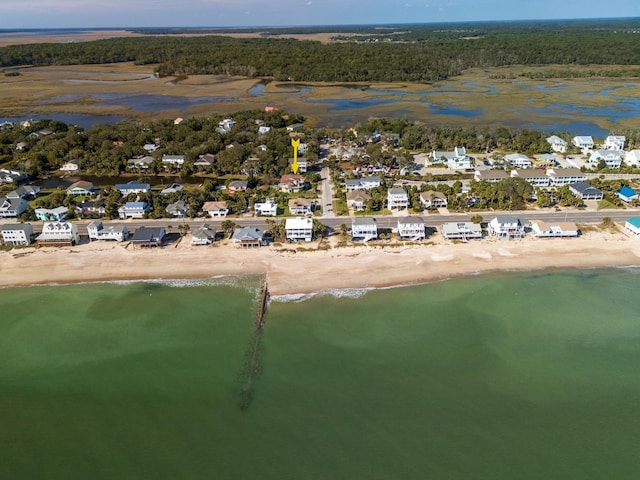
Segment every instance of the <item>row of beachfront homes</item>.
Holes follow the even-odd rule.
[[[538,220],[524,221],[518,216],[496,216],[487,224],[486,236],[507,239],[523,238],[529,230],[534,237],[543,238],[577,237],[580,231],[574,222],[546,222]],[[2,226],[1,232],[4,243],[16,245],[30,245],[35,241],[38,246],[71,246],[81,242],[76,223],[58,222],[45,222],[39,235],[34,235],[33,227],[30,223],[8,224]],[[159,227],[142,227],[135,230],[131,237],[125,225],[105,225],[100,221],[93,221],[87,227],[89,240],[131,241],[134,245],[147,246],[162,246],[166,236],[166,229]],[[471,239],[482,238],[485,234],[480,224],[469,222],[449,222],[441,225],[440,230],[446,239],[467,241]],[[285,219],[285,234],[288,241],[297,242],[301,241],[308,242],[313,240],[313,219],[306,217],[296,217]],[[249,226],[236,228],[230,238],[236,247],[259,247],[267,244],[264,227]],[[427,239],[427,230],[423,219],[417,216],[409,216],[397,220],[397,237],[416,241]],[[354,217],[351,224],[351,236],[353,241],[365,242],[378,239],[380,232],[375,218],[367,217]],[[205,223],[191,232],[191,245],[209,245],[213,243],[218,233],[215,228]],[[640,218],[631,218],[626,223],[626,229],[640,239]]]

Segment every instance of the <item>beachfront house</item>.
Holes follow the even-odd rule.
[[[505,179],[508,178],[508,173],[503,170],[476,170],[474,173],[474,180],[479,182],[484,181],[491,183],[496,183]]]
[[[552,168],[547,170],[547,174],[550,178],[550,185],[554,187],[558,187],[574,183],[583,181],[586,179],[586,175],[580,170],[576,168]]]
[[[448,222],[441,225],[441,233],[446,239],[467,241],[470,239],[482,238],[482,228],[480,224],[469,222]]]
[[[637,238],[640,238],[640,217],[633,217],[628,219],[625,223],[625,229]]]
[[[366,217],[355,217],[352,221],[351,228],[353,241],[361,241],[366,242],[370,240],[374,240],[378,238],[378,232],[376,218]]]
[[[546,138],[546,140],[549,144],[552,150],[559,153],[565,153],[567,148],[568,144],[565,140],[555,135]]]
[[[539,220],[532,220],[530,224],[533,235],[538,238],[547,238],[570,237],[577,237],[579,234],[579,230],[576,224],[572,222],[546,222]]]
[[[191,233],[191,245],[199,246],[204,245],[209,245],[213,243],[215,239],[216,234],[216,230],[207,224],[203,224]]]
[[[147,202],[127,202],[122,206],[118,208],[119,219],[136,218],[143,218],[148,211],[149,207]]]
[[[6,244],[26,246],[31,244],[33,240],[33,226],[29,223],[20,223],[18,224],[6,224],[2,225],[1,232],[3,242]]]
[[[135,181],[131,181],[124,184],[116,184],[114,188],[122,193],[123,197],[133,193],[135,194],[140,193],[148,193],[150,190],[150,184],[146,183],[143,183]]]
[[[624,186],[616,192],[618,197],[623,201],[630,204],[633,200],[637,200],[639,197],[638,193],[635,190],[628,186]]]
[[[230,211],[228,207],[227,202],[223,201],[209,201],[204,203],[202,210],[207,213],[211,217],[226,217]]]
[[[573,184],[569,185],[569,188],[573,194],[586,201],[589,200],[602,200],[604,197],[604,193],[599,189],[585,182],[578,182]]]
[[[162,247],[166,234],[165,228],[160,227],[141,227],[136,229],[131,238],[131,242],[134,247]]]
[[[443,192],[433,191],[426,191],[420,193],[420,200],[422,204],[425,209],[438,208],[447,208],[448,204],[447,196]]]
[[[77,181],[72,184],[68,187],[66,191],[67,195],[76,196],[89,196],[93,195],[94,191],[93,192],[94,187],[93,183],[86,181]]]
[[[571,144],[582,150],[592,150],[594,147],[594,142],[592,136],[575,136],[572,140]]]
[[[273,198],[269,198],[262,202],[256,202],[254,205],[254,211],[255,215],[264,216],[277,216],[277,212],[278,206]]]
[[[38,247],[51,246],[59,247],[66,246],[72,246],[80,242],[80,237],[77,226],[72,223],[68,223],[64,221],[46,221],[43,225],[41,234],[36,239]]]
[[[87,231],[90,240],[104,240],[122,242],[128,238],[129,234],[127,227],[123,225],[112,225],[104,226],[101,221],[93,221],[87,225]]]
[[[606,137],[603,146],[604,149],[609,150],[623,151],[626,140],[626,136],[616,135],[611,135]]]
[[[363,211],[365,210],[369,200],[371,199],[371,195],[363,190],[355,190],[346,192],[346,196],[347,202],[348,207],[353,209],[356,211]]]
[[[306,217],[296,217],[294,218],[287,218],[285,222],[285,235],[287,240],[292,241],[301,241],[310,242],[313,237],[313,219]]]
[[[2,197],[0,200],[0,218],[17,218],[29,208],[28,202],[23,198],[12,198]]]
[[[45,221],[54,221],[59,222],[65,219],[69,209],[65,206],[60,206],[51,209],[43,208],[37,208],[34,212],[38,220]]]
[[[398,219],[397,226],[397,233],[399,238],[406,238],[417,241],[418,240],[424,240],[426,237],[426,233],[425,224],[422,218],[417,216],[409,216]]]
[[[516,169],[511,171],[511,177],[520,178],[530,183],[533,187],[538,188],[547,188],[550,184],[550,178],[547,174],[545,170],[541,169]]]
[[[293,198],[288,201],[289,211],[291,215],[296,215],[298,216],[303,215],[308,216],[313,214],[314,205],[314,201],[312,199],[302,198]]]
[[[622,161],[622,159],[620,151],[614,150],[605,150],[601,149],[591,153],[589,160],[589,163],[593,165],[598,166],[600,162],[604,162],[607,168],[620,168]]]
[[[640,149],[635,149],[626,153],[624,157],[624,162],[628,165],[633,167],[637,167],[640,166]]]
[[[520,218],[516,216],[497,216],[488,223],[488,232],[490,236],[509,239],[522,238],[525,234],[525,229],[524,224]]]
[[[236,248],[247,248],[260,247],[266,244],[264,240],[264,228],[260,227],[247,226],[235,229],[231,239]]]
[[[390,188],[387,193],[387,207],[390,209],[403,209],[407,208],[409,204],[409,200],[407,192],[402,188]]]
[[[516,168],[524,169],[525,168],[529,168],[532,166],[532,162],[530,158],[523,154],[517,153],[505,155],[504,159],[511,165]]]

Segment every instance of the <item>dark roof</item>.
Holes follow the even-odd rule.
[[[132,242],[150,243],[161,242],[165,235],[165,231],[164,228],[158,227],[141,227],[136,229],[131,239]]]
[[[585,182],[577,182],[570,185],[571,189],[576,191],[581,195],[603,195],[603,192],[597,188]]]

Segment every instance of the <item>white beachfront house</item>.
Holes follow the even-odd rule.
[[[572,222],[546,222],[539,220],[534,220],[530,222],[532,232],[534,237],[543,238],[572,237],[577,237],[579,234],[579,230],[576,224]]]
[[[605,150],[601,149],[594,152],[590,155],[589,162],[594,165],[598,165],[600,161],[604,161],[607,168],[620,168],[622,161],[621,155],[620,151],[616,150]]]
[[[547,188],[550,184],[551,180],[546,171],[542,169],[516,169],[511,171],[511,177],[521,178],[525,180],[530,183],[533,187],[538,188]]]
[[[301,241],[310,242],[313,237],[313,219],[306,217],[296,217],[294,218],[287,218],[285,222],[285,235],[287,240],[292,241]]]
[[[303,158],[297,158],[297,160],[298,168],[297,173],[306,173],[308,170],[308,165],[309,163],[306,158],[302,157]],[[288,163],[289,167],[293,170],[293,158],[289,158]]]
[[[122,242],[128,238],[129,234],[127,227],[123,225],[110,225],[105,227],[101,221],[94,221],[88,224],[87,229],[88,235],[90,240],[106,240]]]
[[[626,136],[616,135],[611,135],[606,137],[603,146],[604,149],[611,150],[623,151],[626,140]]]
[[[414,240],[422,240],[426,238],[425,224],[422,218],[417,216],[408,216],[397,220],[397,233],[400,238],[408,238]]]
[[[33,239],[33,226],[29,223],[20,223],[18,224],[4,224],[1,229],[2,239],[5,244],[20,245],[26,246],[31,244]]]
[[[506,239],[521,238],[525,236],[525,229],[524,224],[520,218],[516,216],[497,216],[488,223],[488,231],[489,235],[499,238],[508,238]]]
[[[236,228],[232,236],[232,242],[236,248],[243,248],[260,247],[264,245],[264,228],[260,227],[247,227]]]
[[[402,188],[390,188],[387,193],[387,205],[389,209],[403,209],[407,208],[409,204],[409,200],[407,192]]]
[[[551,135],[550,137],[546,138],[546,141],[550,144],[552,151],[560,153],[565,153],[567,148],[567,142],[563,139],[555,135]]]
[[[80,237],[77,226],[75,224],[62,221],[56,221],[54,222],[44,222],[42,229],[42,233],[36,238],[38,246],[71,246],[80,243]]]
[[[209,245],[213,243],[215,239],[216,234],[216,230],[212,228],[207,224],[203,224],[191,233],[191,245],[199,246],[204,245]]]
[[[511,165],[516,168],[529,168],[532,166],[532,162],[530,158],[523,154],[517,153],[505,155],[504,159]]]
[[[640,238],[640,217],[633,217],[628,219],[625,223],[625,229],[635,236],[636,238]]]
[[[583,150],[592,150],[594,147],[594,142],[592,136],[575,136],[572,140],[572,145]]]
[[[278,206],[274,199],[268,198],[263,202],[259,202],[254,204],[254,211],[256,215],[269,216],[277,216],[277,208]]]
[[[482,228],[480,224],[469,222],[448,222],[441,225],[441,232],[444,237],[448,239],[465,241],[476,238],[482,238]]]
[[[377,239],[378,237],[377,223],[375,219],[370,217],[355,217],[352,221],[351,229],[352,231],[352,240],[356,241],[360,240],[365,242],[371,240]]]

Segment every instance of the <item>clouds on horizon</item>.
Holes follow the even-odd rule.
[[[599,0],[570,0],[560,3],[554,0],[397,0],[384,1],[354,0],[249,0],[153,0],[41,0],[1,0],[0,5],[0,28],[113,27],[178,26],[257,26],[404,23],[416,23],[470,21],[566,18],[630,17],[640,16],[640,3],[636,0],[610,0],[604,3]]]

